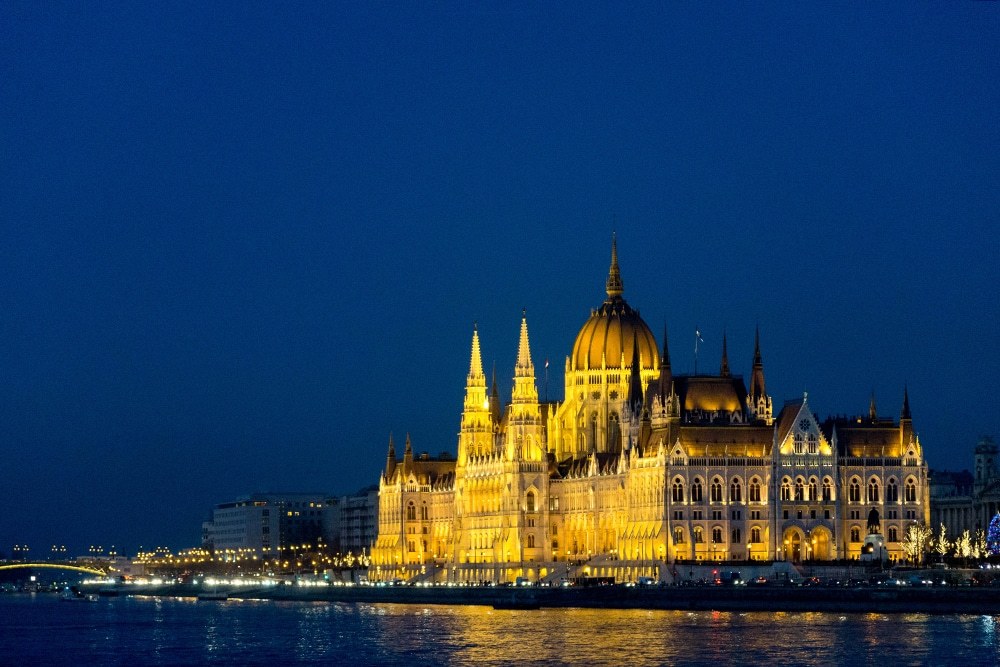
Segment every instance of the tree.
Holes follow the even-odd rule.
[[[954,556],[962,558],[964,566],[968,558],[972,555],[973,544],[969,529],[964,531],[955,541],[954,546]]]
[[[1000,512],[994,516],[989,525],[987,536],[987,555],[995,555],[1000,554]]]
[[[940,532],[938,538],[934,541],[934,546],[939,556],[939,560],[943,562],[945,557],[951,549],[952,544],[947,538],[947,533],[945,524],[942,522],[940,525]]]
[[[907,557],[915,565],[920,563],[924,554],[928,549],[933,532],[930,528],[921,524],[914,523],[908,527],[904,540],[902,544],[903,550]]]
[[[973,558],[979,560],[977,559],[985,558],[988,554],[986,532],[980,529],[976,531],[973,541]]]

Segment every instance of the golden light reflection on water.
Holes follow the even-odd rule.
[[[864,663],[873,655],[895,656],[898,664],[922,663],[928,659],[928,636],[934,619],[925,615],[906,615],[802,613],[570,609],[527,611],[494,610],[486,607],[430,607],[395,605],[371,605],[365,612],[378,620],[379,632],[394,643],[401,654],[417,658],[426,654],[429,642],[449,664],[731,664],[738,662],[769,664],[842,664],[853,654]],[[906,647],[902,655],[893,647]]]

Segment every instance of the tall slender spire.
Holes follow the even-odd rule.
[[[659,385],[659,393],[661,404],[665,404],[666,397],[670,395],[672,380],[672,374],[668,346],[668,336],[666,324],[664,322],[663,339],[663,348],[661,358]]]
[[[612,244],[611,263],[609,274],[606,285],[606,290],[609,298],[613,299],[622,295],[623,291],[623,283],[621,278],[618,260],[615,234],[613,234]]]
[[[533,376],[534,372],[533,365],[531,360],[530,349],[526,319],[526,309],[523,309],[518,352],[516,368],[516,372],[527,371]]]
[[[469,379],[484,377],[481,356],[480,341],[478,335],[478,331],[477,324],[474,323],[474,329],[472,341],[471,359],[470,364]]]
[[[869,411],[869,417],[871,421],[875,421],[877,418],[877,411],[876,406],[875,393],[873,389],[872,391],[870,400]]]
[[[412,464],[413,458],[413,452],[409,433],[406,434],[404,457],[404,464],[407,465]]]
[[[727,350],[727,338],[724,330],[722,345],[722,355],[720,367],[720,376],[725,377],[730,377],[730,371]]]
[[[902,408],[901,413],[901,420],[911,420],[911,414],[908,396],[908,388],[904,383],[904,395]]]
[[[765,384],[762,357],[760,349],[760,345],[759,326],[755,328],[755,342],[750,391],[750,396],[755,399],[765,394]]]
[[[499,423],[501,416],[501,405],[499,391],[496,376],[496,363],[494,359],[492,370],[491,388],[489,396],[490,408],[490,414],[494,423]]]
[[[385,474],[387,480],[391,478],[396,466],[396,457],[392,433],[390,431]]]
[[[642,381],[640,372],[641,362],[640,355],[638,347],[637,338],[633,337],[633,342],[632,363],[630,377],[628,399],[628,403],[633,415],[638,415],[641,410],[644,401]]]

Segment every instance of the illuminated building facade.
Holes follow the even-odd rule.
[[[868,533],[883,534],[889,558],[901,559],[906,525],[929,520],[927,473],[920,443],[913,430],[906,394],[899,421],[878,417],[873,398],[867,416],[818,421],[806,397],[786,403],[776,415],[766,388],[760,341],[757,335],[749,384],[730,371],[725,337],[718,374],[673,375],[665,331],[661,348],[637,310],[627,304],[614,243],[605,300],[584,324],[565,363],[564,401],[539,401],[526,316],[522,317],[510,404],[501,407],[495,379],[489,387],[482,367],[479,333],[474,329],[456,458],[415,456],[408,436],[401,461],[392,438],[379,488],[379,528],[370,577],[473,581],[601,576],[631,579],[641,576],[668,578],[676,561],[763,560],[826,560],[858,558]]]

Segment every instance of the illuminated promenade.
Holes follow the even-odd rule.
[[[234,599],[252,599],[441,605],[473,605],[526,607],[743,611],[800,611],[971,614],[992,614],[1000,611],[1000,587],[909,587],[905,586],[840,588],[810,587],[642,586],[546,587],[320,585],[307,586],[278,584],[271,586],[216,586],[212,588]],[[196,597],[207,590],[205,586],[185,585],[133,586],[101,589],[104,594],[139,595],[167,597]]]

